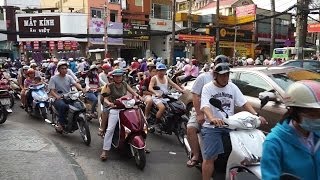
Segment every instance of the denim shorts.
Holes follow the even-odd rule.
[[[224,128],[212,128],[204,127],[201,129],[201,133],[203,140],[203,159],[208,160],[214,159],[215,158],[219,156],[217,155],[224,153],[224,149],[222,139],[222,135],[225,134],[229,134],[229,133],[231,130]]]

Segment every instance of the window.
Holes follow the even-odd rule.
[[[284,66],[288,66],[301,67],[302,66],[300,61],[291,61],[293,62],[289,62],[284,65]]]
[[[111,10],[110,13],[110,22],[117,22],[117,21],[118,17],[117,19],[118,15],[118,12],[116,11]]]
[[[235,83],[239,88],[244,95],[258,98],[259,97],[259,93],[266,91],[269,91],[273,89],[265,80],[258,76],[254,74],[246,73],[241,73],[240,76],[239,80],[235,81]]]
[[[167,19],[167,20],[171,19],[171,6],[159,4],[152,4],[152,16],[153,18],[162,19]]]
[[[91,9],[91,17],[94,18],[102,18],[102,10],[96,9]]]
[[[313,70],[320,69],[320,63],[317,61],[312,62],[314,61],[306,61],[304,62],[303,63],[303,67],[306,69]]]
[[[109,0],[110,3],[114,3],[118,4],[119,2],[119,0]]]
[[[143,5],[143,1],[142,3],[143,0],[135,0],[135,6],[142,6]]]

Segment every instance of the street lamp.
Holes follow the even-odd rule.
[[[233,58],[234,56],[234,62],[236,59],[236,48],[237,34],[237,30],[241,28],[238,26],[236,26],[234,27],[235,31],[234,43],[234,47],[233,50],[234,48],[234,53]]]

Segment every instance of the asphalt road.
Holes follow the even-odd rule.
[[[136,168],[134,161],[134,159],[128,159],[127,157],[123,157],[115,151],[112,151],[109,158],[106,162],[101,162],[99,158],[102,146],[102,139],[97,135],[98,129],[98,120],[93,120],[90,124],[90,126],[92,141],[90,146],[86,146],[83,142],[78,131],[65,135],[57,134],[52,126],[40,120],[30,116],[22,109],[18,107],[19,102],[17,101],[12,113],[9,117],[7,121],[11,121],[23,123],[25,127],[34,129],[35,130],[45,137],[50,139],[60,147],[64,149],[64,152],[78,163],[82,169],[87,179],[92,180],[108,179],[133,180],[174,180],[192,180],[201,179],[201,173],[195,168],[190,168],[186,167],[187,158],[183,147],[179,143],[177,139],[174,135],[167,135],[149,134],[147,140],[147,147],[151,150],[151,154],[147,154],[147,163],[145,169],[142,171]]]

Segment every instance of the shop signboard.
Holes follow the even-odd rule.
[[[221,28],[220,31],[220,40],[225,41],[229,41],[233,42],[235,37],[235,29],[231,28]],[[253,32],[252,32],[248,30],[244,30],[238,29],[237,32],[237,42],[252,42],[252,40]],[[216,33],[216,29],[210,29],[210,35],[215,35]]]
[[[149,36],[145,36],[150,30],[150,26],[148,25],[134,24],[128,23],[124,23],[123,28],[123,34],[127,36],[125,37],[128,39],[136,39],[149,40]],[[130,35],[135,35],[131,37],[130,36]],[[142,36],[137,36],[140,35]]]
[[[214,41],[214,36],[209,36],[197,35],[193,35],[179,34],[178,37],[179,40],[184,41],[202,42],[209,42],[213,43]]]
[[[250,22],[255,20],[255,15],[249,15],[245,16],[237,17],[236,20],[237,24],[240,24]]]
[[[236,17],[239,17],[252,15],[256,15],[256,10],[257,6],[255,4],[251,4],[249,5],[236,7]]]
[[[104,27],[104,23],[103,19],[96,18],[92,18],[90,21],[89,26],[89,33],[92,34],[99,34],[103,35],[105,31]],[[123,23],[115,22],[110,22],[108,23],[108,27],[107,29],[108,35],[115,34],[115,35],[119,35],[123,34]],[[112,38],[108,37],[108,44],[119,44],[119,45],[123,44],[123,38]],[[104,41],[102,37],[100,38],[90,38],[89,41],[94,44],[104,44]]]
[[[78,46],[78,43],[76,41],[72,41],[71,44],[71,49],[73,50],[77,50]]]
[[[19,35],[21,39],[22,38],[32,38],[37,37],[37,34],[43,34],[56,33],[60,33],[60,16],[26,16],[24,17],[18,17],[18,28],[19,32],[34,33],[36,34],[34,35]]]
[[[150,23],[150,30],[159,31],[166,31],[171,32],[172,30],[172,22],[171,20],[159,19],[154,18],[150,18],[149,25]]]
[[[316,23],[314,24],[308,24],[308,33],[320,32],[320,23]]]

